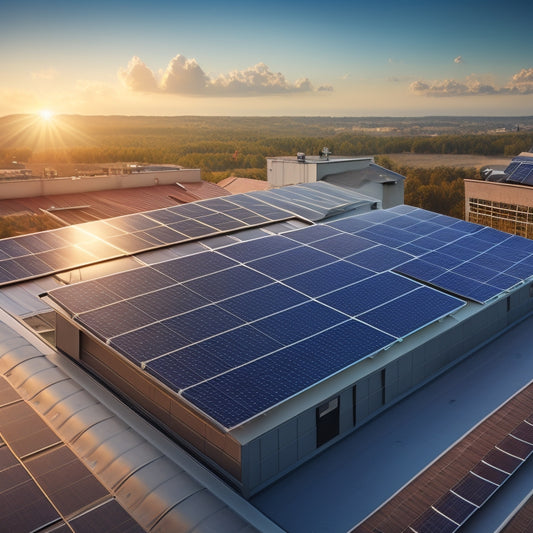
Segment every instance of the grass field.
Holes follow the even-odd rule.
[[[489,167],[504,170],[511,161],[511,157],[494,156],[490,156],[455,154],[426,154],[400,153],[398,154],[383,154],[388,158],[400,165],[415,167],[429,168],[438,166],[455,167],[473,167],[479,169],[483,167]]]

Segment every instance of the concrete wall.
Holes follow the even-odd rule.
[[[102,190],[124,189],[138,187],[144,187],[156,185],[172,184],[177,182],[188,183],[201,181],[200,169],[173,170],[157,171],[114,176],[79,177],[28,180],[0,182],[0,199],[27,198],[31,197],[101,191]]]
[[[327,398],[288,421],[246,444],[242,450],[242,461],[244,496],[249,497],[330,446],[398,401],[464,358],[510,326],[533,311],[533,284],[522,287],[505,298],[480,307],[480,311],[439,335],[431,336],[423,343],[408,338],[403,341],[405,352],[403,356],[397,358],[339,392],[340,408],[340,431],[338,436],[317,449],[316,408],[329,399]],[[384,377],[385,391],[381,386]],[[354,414],[354,394],[356,399]]]

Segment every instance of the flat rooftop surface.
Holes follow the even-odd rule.
[[[458,440],[531,381],[533,374],[533,345],[530,334],[533,323],[533,317],[529,317],[442,375],[386,411],[307,463],[255,496],[251,501],[255,506],[288,532],[327,532],[348,531],[366,518]],[[471,533],[495,531],[532,490],[533,465],[530,460],[523,465],[461,530]]]

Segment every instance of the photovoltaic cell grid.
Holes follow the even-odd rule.
[[[533,276],[533,242],[527,239],[409,206],[400,206],[383,211],[375,211],[365,215],[342,219],[326,224],[333,228],[387,247],[383,252],[393,263],[395,259],[388,251],[392,248],[397,253],[410,254],[410,260],[402,261],[398,258],[398,265],[387,266],[396,272],[464,298],[480,303],[485,303]],[[356,260],[359,266],[366,267],[365,263],[358,261],[365,254],[357,254],[345,260]],[[379,253],[379,249],[369,247],[368,254],[373,255]]]
[[[416,532],[441,531],[455,532],[482,506],[486,503],[489,499],[530,456],[533,452],[533,424],[525,419],[500,442],[455,485],[434,504],[409,526],[409,530]]]
[[[510,183],[520,184],[533,185],[533,158],[519,157],[514,158],[505,171],[508,177],[507,177],[506,181]]]
[[[421,328],[457,311],[465,302],[389,270],[413,259],[413,255],[334,227],[312,226],[307,228],[239,243],[75,285],[51,291],[49,295],[86,329],[166,385],[226,428],[235,427],[361,360],[374,354]]]
[[[235,195],[230,198],[215,198],[153,211],[128,215],[30,235],[0,240],[0,285],[47,275],[100,261],[223,233],[252,226],[284,220],[295,216],[314,221],[322,218],[332,211],[349,208],[362,202],[360,195],[325,183],[317,183],[288,187],[281,191],[265,191],[256,195]]]

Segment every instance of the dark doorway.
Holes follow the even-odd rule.
[[[321,446],[339,434],[339,398],[338,396],[316,408],[317,443],[317,448]]]

